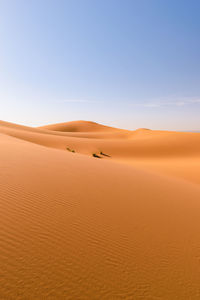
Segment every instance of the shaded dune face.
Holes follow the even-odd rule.
[[[200,253],[200,188],[198,180],[199,168],[199,133],[176,133],[144,130],[132,131],[90,131],[62,132],[41,128],[32,128],[1,122],[0,127],[0,261],[0,299],[141,299],[200,299],[199,279],[200,275],[199,261]],[[110,154],[99,159],[92,157],[93,152]],[[66,146],[77,151],[74,154],[66,150]],[[180,172],[175,171],[177,165]]]

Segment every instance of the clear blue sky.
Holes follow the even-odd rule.
[[[0,119],[27,125],[37,125],[83,119],[126,128],[135,129],[141,127],[156,129],[185,130],[200,130],[200,0],[189,0],[65,0],[0,0]]]

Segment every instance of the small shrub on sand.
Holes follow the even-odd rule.
[[[100,156],[95,153],[91,154],[94,156],[92,157],[98,158],[102,158]]]
[[[70,152],[75,153],[75,150],[71,149],[67,147],[66,149]]]
[[[100,155],[108,157],[110,157],[110,155],[106,154],[101,151],[100,154]]]

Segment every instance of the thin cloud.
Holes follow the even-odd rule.
[[[65,103],[99,103],[99,101],[95,100],[81,99],[65,99],[60,102]]]
[[[157,101],[153,102],[139,103],[135,105],[138,106],[150,108],[156,108],[168,106],[173,106],[180,107],[188,105],[196,104],[200,104],[200,99],[186,99],[182,100],[161,102]]]
[[[191,103],[200,103],[200,99],[194,99],[196,100],[191,100]]]

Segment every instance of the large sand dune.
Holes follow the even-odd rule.
[[[116,129],[90,122],[79,121],[35,128],[17,125],[0,121],[0,156],[1,160],[0,181],[0,299],[139,299],[143,300],[158,299],[200,299],[200,133],[165,132],[142,129],[134,131]],[[100,155],[102,159],[92,157],[93,152]],[[73,154],[65,148],[76,150]],[[109,156],[101,155],[100,151]]]

